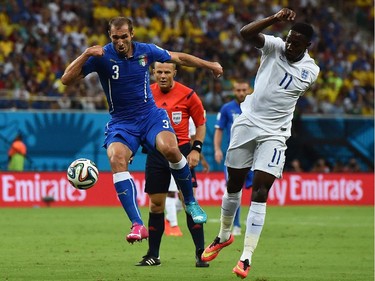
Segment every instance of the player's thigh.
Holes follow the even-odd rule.
[[[273,139],[267,139],[259,142],[255,151],[254,156],[253,165],[252,170],[258,170],[263,171],[272,175],[277,178],[281,178],[285,162],[285,152],[287,147],[285,143],[285,138],[275,138]]]
[[[144,126],[145,128],[143,142],[147,149],[153,150],[156,149],[156,139],[159,133],[166,131],[173,133],[173,142],[177,144],[177,140],[175,136],[175,133],[172,127],[168,116],[165,110],[157,108],[151,112],[147,120],[143,121],[145,122]]]

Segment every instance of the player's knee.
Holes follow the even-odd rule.
[[[235,193],[239,192],[242,188],[243,182],[242,185],[240,181],[232,181],[234,180],[230,181],[228,179],[227,186],[227,192],[230,193]]]
[[[253,183],[252,200],[256,202],[266,202],[268,198],[268,194],[274,182],[275,178],[275,176],[266,172],[256,170],[254,173]]]
[[[150,212],[153,213],[162,213],[164,212],[164,208],[165,208],[164,202],[163,202],[160,200],[153,200],[155,201],[151,201],[150,208]]]
[[[244,184],[247,173],[247,169],[238,169],[228,168],[228,175],[227,190],[230,194],[231,193],[239,192],[242,188]]]
[[[111,168],[113,172],[117,172],[126,171],[127,169],[127,162],[125,158],[125,156],[123,156],[116,154],[114,154],[109,157],[109,161]]]
[[[181,153],[178,147],[176,147],[170,146],[172,147],[167,146],[163,146],[160,151],[169,162],[175,163],[181,160]]]
[[[252,194],[252,198],[251,200],[255,202],[266,202],[268,198],[268,196],[269,188],[265,186],[261,186],[259,187],[253,186]]]

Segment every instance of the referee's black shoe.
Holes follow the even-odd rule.
[[[161,264],[160,259],[149,255],[146,255],[142,257],[143,259],[135,265],[138,266],[160,266]]]
[[[200,249],[196,251],[196,267],[209,267],[209,263],[202,260],[201,258],[202,252],[203,254],[204,249]]]

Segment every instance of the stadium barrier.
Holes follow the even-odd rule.
[[[88,158],[96,163],[100,171],[111,171],[106,151],[102,146],[104,139],[104,129],[110,118],[108,112],[90,112],[82,111],[68,112],[46,111],[14,111],[0,110],[0,170],[7,170],[8,150],[12,141],[17,134],[21,133],[28,150],[25,166],[25,171],[65,171],[71,162],[78,158]],[[308,172],[316,159],[321,157],[328,160],[333,166],[337,159],[345,163],[353,157],[360,162],[367,160],[363,164],[361,171],[373,170],[374,162],[374,117],[355,117],[345,118],[341,116],[333,118],[325,118],[317,116],[304,116],[297,124],[296,128],[300,128],[298,142],[296,138],[288,140],[287,160],[297,158],[307,163],[301,163]],[[210,171],[220,172],[224,170],[223,163],[217,164],[214,158],[214,147],[213,143],[216,119],[216,114],[207,114],[207,131],[202,152],[210,166]],[[133,171],[144,171],[145,167],[146,155],[139,150],[129,168]],[[223,143],[223,151],[225,155],[228,142],[226,134],[224,134]],[[198,164],[197,171],[202,171],[202,166]]]
[[[58,207],[91,206],[120,206],[112,181],[112,174],[108,172],[101,172],[97,184],[89,190],[78,190],[72,187],[68,181],[64,172],[1,172],[0,177],[0,207],[35,207],[54,206]],[[282,206],[287,205],[374,205],[374,173],[357,173],[347,174],[285,173],[282,179],[276,180],[269,194],[269,204]],[[210,173],[197,173],[198,187],[196,196],[202,206],[220,206],[222,197],[225,190],[225,181],[223,172],[212,172]],[[148,206],[148,197],[144,190],[145,179],[143,172],[132,172],[137,189],[137,197],[140,206]],[[251,190],[243,190],[242,206],[249,206]]]

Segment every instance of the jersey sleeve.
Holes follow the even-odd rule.
[[[162,62],[170,61],[171,60],[171,56],[169,52],[169,51],[166,50],[154,44],[149,44],[149,46],[151,50],[153,57],[153,61]]]
[[[95,57],[90,57],[84,64],[82,68],[82,72],[84,76],[86,76],[91,73],[94,72],[96,72],[96,61]]]
[[[195,92],[192,92],[191,96],[189,97],[188,95],[189,103],[189,107],[188,105],[189,110],[189,114],[193,120],[196,127],[198,127],[206,123],[205,111],[203,106],[202,102],[198,96]]]
[[[285,44],[284,42],[281,38],[275,37],[271,35],[264,35],[265,39],[265,42],[263,47],[259,49],[262,51],[263,55],[266,55],[272,52],[277,48],[281,47]]]
[[[217,114],[215,128],[218,129],[224,130],[228,121],[228,119],[225,108],[226,109],[225,105],[219,110],[221,111]]]

